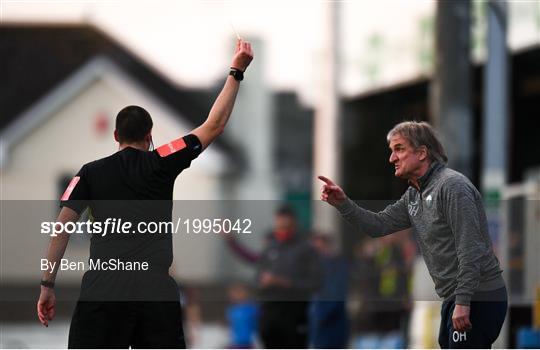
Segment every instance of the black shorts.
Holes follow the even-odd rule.
[[[259,323],[258,325],[260,337],[265,348],[274,349],[297,349],[308,348],[309,344],[308,337],[308,302],[302,301],[266,301],[261,304],[260,310]]]
[[[151,302],[147,301],[141,302],[136,301],[110,302],[79,301],[75,309],[70,328],[68,346],[70,348],[186,348],[182,324],[182,316],[180,302]]]

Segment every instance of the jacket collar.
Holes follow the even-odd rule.
[[[430,164],[430,165],[428,169],[425,174],[418,178],[418,185],[421,192],[429,183],[433,178],[435,174],[436,174],[446,166],[442,163],[435,161]],[[408,181],[409,185],[413,187],[415,186],[410,182],[412,181]]]

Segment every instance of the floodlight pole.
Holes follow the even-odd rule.
[[[319,175],[323,175],[333,179],[336,183],[341,184],[341,161],[340,136],[338,79],[339,75],[338,67],[339,37],[339,15],[340,3],[336,1],[330,1],[321,5],[326,7],[324,12],[326,23],[323,35],[323,50],[316,73],[318,90],[315,104],[313,153],[314,157],[314,180],[312,190],[312,198],[316,201],[320,201],[320,196],[322,183],[315,177]],[[337,233],[339,221],[336,211],[314,203],[313,208],[313,218],[312,222],[314,229],[331,233]]]

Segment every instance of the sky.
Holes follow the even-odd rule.
[[[327,48],[325,42],[330,30],[327,17],[329,6],[337,6],[339,15],[337,30],[339,35],[338,85],[341,93],[350,96],[375,88],[379,88],[424,76],[430,72],[419,60],[420,53],[433,45],[431,35],[425,32],[432,30],[435,2],[431,0],[372,0],[350,1],[267,0],[255,1],[241,0],[219,1],[171,0],[0,0],[0,17],[3,22],[55,22],[90,23],[102,29],[159,70],[170,80],[180,85],[206,87],[213,85],[227,73],[234,46],[235,30],[244,38],[258,42],[251,69],[262,69],[265,80],[272,89],[297,91],[308,104],[315,99],[318,79]],[[518,29],[517,35],[511,31],[510,35],[525,43],[540,39],[540,25],[540,1],[523,1],[511,3],[519,19],[512,27]]]
[[[260,44],[253,65],[261,65],[265,79],[272,88],[280,90],[296,90],[308,100],[314,96],[313,86],[317,79],[317,72],[326,49],[324,37],[330,32],[326,18],[328,7],[337,4],[327,1],[286,1],[282,0],[264,1],[207,1],[139,0],[49,1],[1,0],[1,19],[6,22],[85,22],[98,26],[154,66],[172,81],[182,85],[205,87],[213,84],[227,71],[234,46],[235,28],[238,33],[249,40],[258,40]],[[393,50],[402,52],[400,64],[390,62],[385,71],[396,80],[395,75],[418,75],[413,59],[407,59],[407,45],[413,45],[419,18],[429,16],[433,11],[433,2],[425,0],[382,0],[376,1],[343,1],[338,3],[340,18],[338,28],[341,57],[339,61],[340,73],[339,86],[344,93],[353,94],[361,90],[367,81],[361,67],[369,37],[375,33],[390,38],[388,46],[394,46]]]

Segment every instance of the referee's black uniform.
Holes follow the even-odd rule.
[[[90,215],[95,222],[105,223],[107,219],[120,219],[131,222],[133,232],[125,233],[112,232],[105,235],[92,234],[90,248],[90,262],[107,261],[114,259],[125,262],[148,262],[148,271],[117,271],[91,270],[86,272],[83,278],[79,300],[75,309],[69,333],[68,348],[185,348],[180,305],[177,285],[169,275],[168,270],[172,262],[172,232],[150,234],[136,231],[138,222],[170,222],[172,218],[172,193],[175,179],[182,170],[189,167],[192,160],[200,154],[203,146],[195,135],[188,135],[150,152],[127,147],[108,157],[84,165],[70,184],[61,200],[61,206],[69,207],[80,214],[88,207]]]

